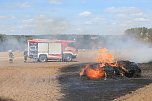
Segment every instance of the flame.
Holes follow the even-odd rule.
[[[90,65],[86,65],[85,72],[86,70],[86,75],[91,79],[99,79],[104,77],[105,76],[105,72],[103,68],[99,67],[98,68],[98,64],[97,67],[93,69],[89,67],[91,66]]]
[[[114,62],[114,58],[112,54],[110,53],[109,53],[108,49],[104,48],[103,48],[98,51],[98,55],[96,59],[96,62],[101,63],[113,63]]]
[[[81,74],[79,75],[85,74],[86,75],[91,79],[98,79],[103,78],[107,75],[104,74],[106,74],[104,69],[107,65],[112,67],[115,68],[116,66],[116,69],[118,65],[117,62],[114,62],[114,58],[112,54],[107,50],[109,49],[103,48],[99,50],[98,53],[96,60],[97,63],[99,63],[95,68],[91,68],[89,64],[85,66],[85,69],[79,73]]]
[[[127,60],[125,64],[124,62],[123,64],[123,60],[121,64],[121,60],[120,62],[114,61],[114,58],[112,54],[105,48],[102,49],[101,49],[97,52],[99,52],[97,57],[96,60],[97,63],[93,64],[87,64],[84,69],[80,72],[80,76],[86,76],[90,78],[91,79],[96,80],[101,78],[105,78],[109,76],[114,76],[119,75],[129,77],[132,75],[133,76],[132,72],[131,72],[126,68],[125,67],[126,63],[127,63],[128,66],[128,62]]]

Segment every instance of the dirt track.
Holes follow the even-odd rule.
[[[3,53],[0,53],[0,98],[12,99],[15,101],[55,101],[62,98],[61,87],[60,83],[59,82],[56,77],[59,75],[59,70],[64,67],[68,65],[79,63],[88,62],[95,60],[91,58],[95,54],[85,55],[87,54],[83,52],[79,54],[78,62],[70,62],[66,63],[62,62],[55,62],[39,63],[35,63],[31,60],[30,59],[28,63],[24,63],[23,61],[22,52],[15,52],[15,59],[13,64],[8,63],[8,59],[7,56],[8,56],[7,52]],[[151,97],[150,95],[152,94],[152,85],[149,85],[148,88],[143,88],[138,91],[134,94],[128,95],[117,100],[123,100],[132,101],[132,99],[136,99],[136,97],[140,97],[139,96],[148,101]],[[134,101],[139,101],[139,99],[138,99]],[[148,93],[147,91],[148,89]],[[148,98],[147,96],[148,94]]]

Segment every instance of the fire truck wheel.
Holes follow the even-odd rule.
[[[40,55],[39,57],[39,61],[42,62],[46,62],[47,60],[47,56],[45,55]]]
[[[71,60],[72,62],[72,55],[71,54],[67,54],[66,56],[65,54],[64,61],[70,62]]]

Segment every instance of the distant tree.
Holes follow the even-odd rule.
[[[32,40],[33,38],[33,36],[25,36],[26,40]]]
[[[148,29],[148,38],[151,43],[152,41],[152,28]]]
[[[138,28],[131,28],[126,30],[125,33],[125,34],[138,39],[144,41],[148,42],[152,42],[152,28],[149,29],[145,27],[142,27]]]
[[[2,34],[0,34],[0,42],[4,42],[6,39],[6,35]]]

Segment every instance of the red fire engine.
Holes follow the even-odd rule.
[[[34,39],[32,40],[28,40],[28,57],[31,58],[35,59],[41,62],[46,62],[48,60],[54,60],[67,61],[71,61],[77,57],[77,53],[78,53],[77,49],[75,48],[73,44],[76,42],[73,40],[56,40],[40,39]]]

